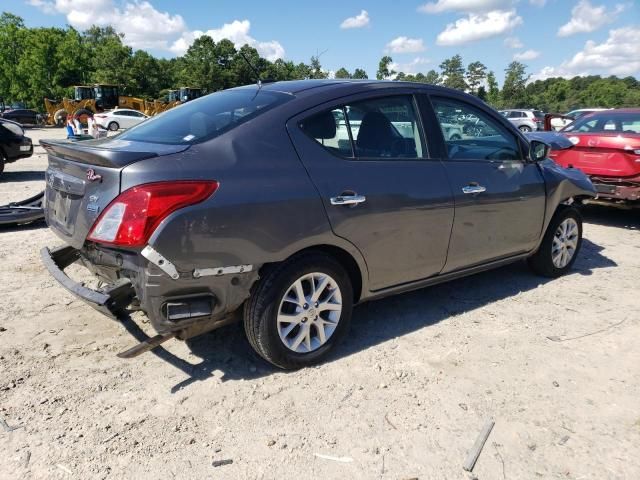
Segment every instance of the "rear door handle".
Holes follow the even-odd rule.
[[[366,201],[366,197],[363,195],[359,195],[356,194],[352,195],[342,195],[330,198],[331,205],[356,205],[362,203]]]
[[[462,190],[464,194],[477,194],[482,193],[486,191],[486,187],[479,185],[469,185],[464,187],[463,186]]]

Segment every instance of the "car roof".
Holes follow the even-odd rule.
[[[260,89],[267,91],[271,91],[294,95],[295,96],[301,93],[311,93],[310,90],[315,92],[348,91],[345,93],[355,93],[358,91],[364,91],[381,88],[402,89],[410,88],[418,90],[428,90],[433,93],[450,94],[465,94],[459,90],[437,85],[416,82],[385,80],[365,79],[307,79],[305,80],[282,81],[274,82],[262,83]],[[235,88],[240,89],[247,89],[256,88],[256,83]]]

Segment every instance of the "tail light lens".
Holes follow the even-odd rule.
[[[215,181],[177,181],[153,183],[137,186],[127,190],[114,199],[102,213],[94,224],[87,238],[88,240],[105,244],[133,247],[144,246],[158,225],[169,215],[179,209],[202,202],[212,195],[218,189],[219,183]]]

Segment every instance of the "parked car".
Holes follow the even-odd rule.
[[[40,125],[43,123],[43,119],[42,115],[38,112],[34,110],[30,109],[14,109],[10,110],[5,110],[4,112],[0,113],[0,117],[4,119],[13,121],[18,123],[22,125]]]
[[[25,132],[21,125],[15,122],[3,119],[0,119],[0,176],[4,170],[5,163],[13,162],[21,158],[25,158],[30,157],[33,153],[33,148],[31,139],[25,136]]]
[[[544,126],[544,113],[538,110],[520,109],[506,109],[499,112],[504,116],[519,129],[523,133],[540,130],[543,130]]]
[[[554,130],[559,130],[565,127],[577,119],[584,115],[600,111],[608,110],[603,108],[588,108],[586,109],[576,109],[551,119],[551,128]]]
[[[113,131],[130,128],[140,123],[150,117],[143,113],[132,109],[117,109],[115,110],[95,114],[94,118],[97,124],[103,128]]]
[[[599,199],[626,203],[640,206],[640,109],[617,109],[600,111],[582,116],[556,134],[566,137],[569,141],[552,149],[550,155],[560,166],[578,168],[589,175],[597,190]],[[550,135],[539,133],[536,138],[551,143]]]
[[[47,223],[67,246],[41,250],[44,264],[61,285],[100,311],[115,318],[128,308],[143,309],[160,335],[119,355],[129,358],[175,336],[184,339],[242,318],[250,345],[265,359],[282,368],[302,367],[320,361],[348,331],[352,308],[357,303],[438,283],[524,259],[541,275],[556,277],[569,271],[581,246],[582,218],[574,205],[596,194],[589,180],[579,169],[563,169],[546,157],[547,145],[528,140],[504,118],[474,97],[452,89],[406,82],[310,80],[246,86],[208,95],[157,116],[113,138],[83,142],[41,141],[48,153],[45,205]],[[455,111],[476,115],[486,136],[448,140],[439,125],[450,122]],[[104,283],[94,291],[66,276],[64,269],[76,261],[87,267]]]

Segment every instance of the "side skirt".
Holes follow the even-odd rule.
[[[497,268],[525,259],[533,253],[528,251],[527,253],[521,254],[479,265],[469,268],[431,277],[414,282],[403,284],[372,292],[365,298],[361,299],[360,303],[372,300],[377,300],[389,296],[416,290],[472,275],[478,273]]]

